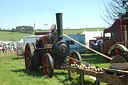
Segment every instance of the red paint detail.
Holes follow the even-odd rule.
[[[44,36],[43,39],[42,45],[43,44],[45,44],[50,42],[50,40],[48,36]]]
[[[70,57],[76,59],[77,59],[77,54],[76,53],[72,53]],[[77,64],[78,62],[72,59],[69,60],[71,64]]]
[[[117,56],[118,55],[119,55],[123,52],[117,48],[115,49],[114,50]]]
[[[53,24],[50,29],[51,30],[53,30],[54,26],[54,24]]]
[[[55,68],[56,69],[60,69],[62,67],[60,65],[56,65]]]
[[[35,27],[35,21],[34,23],[34,29]]]

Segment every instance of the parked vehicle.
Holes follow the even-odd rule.
[[[70,53],[75,52],[73,51],[78,51],[80,53],[85,53],[86,52],[86,48],[85,48],[82,46],[76,43],[68,38],[64,36],[63,39],[65,41],[69,44],[70,48]],[[68,34],[68,36],[83,44],[85,44],[85,35],[83,34]]]
[[[122,56],[127,62],[128,60],[128,19],[117,19],[111,27],[104,30],[103,37],[103,43],[102,47],[103,45],[103,51],[102,49],[103,54],[107,55],[111,57],[117,56],[115,55]],[[98,39],[94,40],[92,40],[95,44]],[[94,47],[94,44],[90,43],[92,44],[89,45]],[[91,43],[91,40],[90,41]]]
[[[110,28],[104,30],[103,46],[103,53],[112,57],[116,55],[120,55],[121,56],[128,61],[128,19],[117,19],[114,23]]]
[[[44,35],[33,35],[29,36],[25,36],[23,39],[23,53],[25,51],[25,47],[27,43],[32,43],[36,44],[36,40],[43,36]]]

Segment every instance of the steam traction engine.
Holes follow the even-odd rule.
[[[69,62],[66,61],[66,58],[69,54],[70,48],[68,43],[62,40],[63,36],[62,31],[62,13],[58,13],[56,14],[57,24],[57,29],[56,29],[55,25],[52,29],[51,33],[44,33],[40,39],[37,39],[36,44],[31,43],[27,43],[25,49],[25,63],[26,69],[31,71],[32,70],[38,70],[38,67],[41,66],[42,66],[42,70],[44,75],[49,75],[47,76],[51,77],[53,76],[54,68],[57,69],[65,69],[65,66],[70,64],[77,63],[79,62],[72,60],[74,59],[69,59]],[[77,52],[73,52],[70,56],[70,57],[78,60],[81,61],[81,57],[79,53]]]

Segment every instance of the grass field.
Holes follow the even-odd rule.
[[[0,41],[18,41],[20,39],[24,38],[26,36],[34,35],[34,33],[32,34],[22,33],[14,32],[10,32],[0,31]],[[84,32],[84,29],[63,29],[63,33],[71,34],[75,34]],[[99,29],[101,31],[105,30],[104,29],[104,28],[86,28],[86,31],[97,31],[97,29]],[[41,31],[35,31],[38,32],[47,32],[45,31],[50,32],[50,30],[49,30],[45,30]]]
[[[2,53],[4,52],[0,51],[0,62],[3,61],[9,61],[13,59],[14,56],[15,58],[16,52],[14,51],[7,50],[6,53]]]
[[[24,38],[24,36],[28,36],[33,34],[22,33],[14,32],[10,32],[0,31],[0,37],[1,35],[0,40],[1,41],[18,41],[20,39]]]
[[[84,32],[84,30],[89,31],[97,31],[99,29],[99,31],[103,31],[105,28],[82,28],[80,29],[63,29],[63,33],[70,34],[75,34]],[[46,32],[46,31],[50,32],[50,30],[45,30],[47,31],[44,30],[42,31],[36,31],[39,32]]]
[[[15,56],[17,55],[13,56],[12,60],[8,60],[0,61],[0,85],[81,85],[81,80],[79,79],[77,79],[79,75],[77,74],[72,74],[72,77],[75,78],[71,81],[68,80],[68,72],[63,70],[54,70],[54,76],[52,78],[48,78],[48,77],[43,75],[42,72],[41,67],[38,72],[34,71],[26,71],[25,66],[24,59],[21,55],[22,58],[18,60],[17,61],[17,56]],[[104,67],[108,67],[109,65],[109,63],[105,61],[104,61],[102,57],[98,55],[93,56],[92,54],[82,54],[82,60],[87,63],[89,63],[96,66]],[[89,76],[85,76],[85,80],[90,84],[95,81],[92,80],[90,78],[89,80]],[[101,85],[106,85],[105,83],[101,83]],[[1,56],[0,59],[1,60]]]
[[[24,59],[22,55],[21,58],[22,59],[17,60],[17,57],[15,53],[14,54],[10,53],[10,54],[5,53],[7,54],[0,53],[0,85],[81,85],[81,80],[79,79],[77,79],[79,75],[77,74],[72,74],[72,77],[75,78],[71,81],[68,80],[68,72],[63,70],[54,70],[54,76],[52,78],[48,78],[48,77],[43,75],[42,72],[41,67],[38,72],[34,71],[26,71],[25,66]],[[100,67],[104,67],[104,68],[109,66],[109,63],[105,61],[104,61],[102,57],[98,55],[93,56],[92,54],[82,54],[82,59],[83,61],[92,65],[98,66]],[[0,41],[8,41],[8,40],[12,41],[16,41],[22,38],[24,38],[24,36],[28,36],[33,34],[20,33],[14,32],[8,32],[0,31]],[[64,29],[63,32],[63,33],[72,34],[81,33],[85,30],[83,29],[71,29],[73,30],[68,29]],[[94,81],[89,78],[89,76],[85,76],[85,80],[90,84]],[[86,29],[86,31],[95,31],[98,29]],[[101,85],[105,85],[105,83],[101,83]],[[104,29],[99,29],[102,30]]]

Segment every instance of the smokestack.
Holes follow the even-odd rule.
[[[62,40],[63,37],[62,32],[62,13],[56,13],[57,26],[57,33],[58,41]]]

